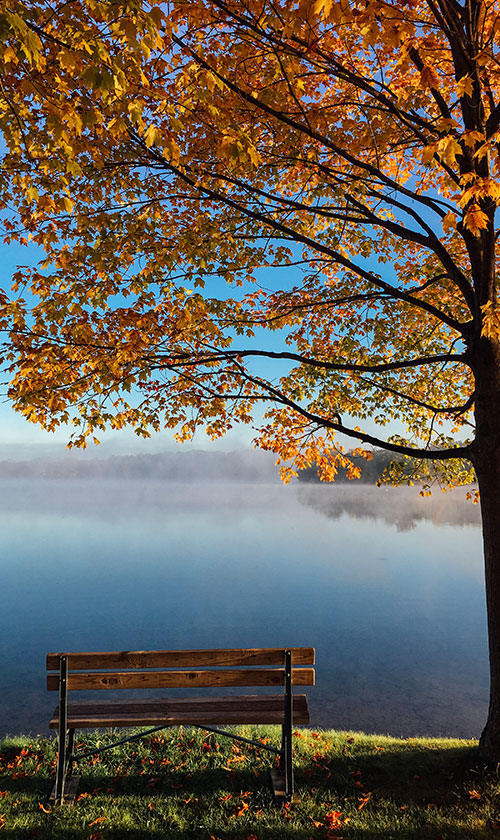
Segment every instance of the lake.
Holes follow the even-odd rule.
[[[314,645],[317,653],[316,687],[308,689],[312,725],[407,736],[426,735],[478,737],[486,718],[488,695],[487,645],[481,536],[478,507],[464,501],[464,489],[422,500],[414,488],[380,489],[355,484],[325,485],[200,482],[31,480],[0,481],[2,550],[0,734],[24,732],[44,733],[57,698],[45,690],[45,656],[48,651],[283,646]]]

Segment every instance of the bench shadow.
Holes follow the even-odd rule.
[[[345,796],[352,795],[356,786],[361,792],[370,791],[399,805],[451,805],[455,803],[457,789],[474,788],[479,779],[491,778],[492,771],[479,761],[477,748],[468,745],[444,748],[422,747],[409,748],[406,744],[403,750],[395,750],[381,747],[379,752],[355,752],[351,755],[338,755],[324,756],[319,767],[313,764],[305,770],[305,779],[309,778],[311,783],[318,784],[333,795]]]

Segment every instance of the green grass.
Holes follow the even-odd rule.
[[[81,762],[79,796],[74,806],[47,807],[46,802],[55,773],[55,742],[43,739],[11,738],[0,743],[0,839],[29,840],[134,840],[138,838],[170,838],[174,840],[280,840],[290,838],[298,840],[432,840],[500,838],[500,779],[498,774],[477,764],[477,742],[441,739],[400,739],[343,732],[301,730],[294,740],[295,777],[302,801],[291,807],[274,805],[269,786],[269,771],[275,759],[271,754],[194,729],[170,729]],[[240,733],[279,745],[279,728],[243,727]],[[101,745],[110,739],[110,733],[85,733],[85,745]]]

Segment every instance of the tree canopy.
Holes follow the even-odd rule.
[[[466,344],[485,327],[496,335],[498,319],[493,279],[483,276],[482,255],[494,252],[494,213],[500,190],[496,177],[500,115],[494,4],[446,2],[252,2],[70,2],[62,5],[8,0],[0,15],[3,50],[1,124],[7,147],[1,172],[8,241],[30,238],[47,252],[39,266],[17,271],[13,299],[3,307],[10,332],[11,396],[17,409],[48,428],[74,417],[79,443],[106,425],[132,424],[139,434],[168,425],[187,438],[201,422],[216,437],[236,421],[249,422],[256,405],[267,405],[266,418],[256,434],[257,443],[302,466],[316,459],[327,478],[342,459],[337,433],[429,461],[441,460],[444,481],[469,481],[471,473],[462,460],[473,437],[474,377]],[[403,438],[361,432],[368,417],[381,427],[394,418],[409,430]],[[284,376],[268,378],[263,357],[290,363]],[[282,333],[282,347],[267,341],[262,329]]]

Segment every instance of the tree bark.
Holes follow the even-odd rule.
[[[498,451],[490,453],[489,463],[476,463],[476,471],[481,498],[485,571],[485,578],[489,647],[490,675],[490,701],[487,722],[480,739],[480,754],[487,762],[500,763],[500,459]]]
[[[475,365],[476,385],[476,420],[477,426],[476,439],[472,448],[472,458],[477,478],[480,497],[483,535],[490,671],[490,700],[487,722],[480,739],[479,749],[481,758],[490,763],[500,763],[500,347],[483,337],[481,343],[480,362]]]

